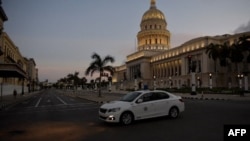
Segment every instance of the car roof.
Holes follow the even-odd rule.
[[[143,92],[141,93],[148,92],[162,92],[169,93],[169,92],[161,90],[140,90],[135,92]]]
[[[161,90],[137,90],[139,91],[135,91],[133,92],[138,92],[142,94],[146,93],[147,92],[161,92],[166,93],[171,97],[179,97],[174,94],[167,91]]]

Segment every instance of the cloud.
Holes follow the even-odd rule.
[[[237,33],[245,32],[250,31],[250,19],[247,24],[243,24],[237,28],[234,32]]]

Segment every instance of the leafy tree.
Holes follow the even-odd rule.
[[[80,72],[76,72],[73,74],[68,74],[67,78],[68,76],[68,81],[71,82],[73,82],[73,85],[76,89],[77,87],[80,83],[80,78],[78,77],[79,73]]]
[[[92,55],[93,63],[92,61],[87,69],[86,68],[85,75],[89,75],[89,73],[92,77],[95,72],[99,73],[99,79],[98,83],[99,81],[99,86],[101,86],[101,79],[103,76],[101,75],[105,73],[103,72],[109,72],[112,76],[114,72],[114,68],[111,66],[106,64],[111,63],[113,63],[115,61],[113,57],[109,56],[110,55],[106,56],[103,60],[97,53],[95,53]],[[101,97],[101,87],[99,87],[99,97]]]
[[[95,82],[93,78],[90,82],[90,85],[91,89],[94,89],[95,85]]]
[[[86,85],[87,81],[88,80],[84,77],[80,80],[81,86],[82,84],[82,89],[84,89],[84,85]]]

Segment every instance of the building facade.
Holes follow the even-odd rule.
[[[235,64],[231,64],[230,67],[221,67],[218,62],[214,63],[214,60],[209,58],[208,54],[206,53],[207,47],[210,43],[217,44],[222,44],[227,43],[231,45],[237,41],[242,35],[250,35],[250,32],[241,33],[232,35],[227,34],[218,36],[206,36],[193,39],[186,42],[179,46],[172,48],[170,42],[170,33],[167,28],[167,23],[164,15],[156,6],[156,0],[150,0],[150,8],[143,14],[140,26],[140,30],[137,35],[138,46],[137,47],[137,51],[127,56],[126,64],[121,66],[116,67],[116,71],[113,77],[113,81],[116,85],[116,89],[141,89],[145,87],[152,88],[175,88],[190,87],[194,85],[199,88],[228,87],[230,88],[235,87],[245,87],[247,90],[249,86],[248,81],[249,77],[245,74],[243,77],[243,68],[248,70],[249,66],[248,64],[241,63],[237,65],[237,72]],[[191,70],[192,66],[195,66],[195,70]],[[193,78],[192,77],[192,72],[194,73]]]
[[[38,71],[34,59],[28,59],[22,56],[22,55],[19,49],[14,43],[11,39],[6,32],[3,32],[3,27],[4,29],[3,23],[8,20],[8,19],[1,5],[1,0],[0,1],[0,81],[1,99],[3,94],[4,95],[12,94],[15,89],[19,94],[24,94],[24,92],[28,92],[37,89],[38,79]]]

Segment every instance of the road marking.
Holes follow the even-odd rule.
[[[39,107],[38,106],[42,98],[40,98],[36,104],[35,107]]]
[[[61,101],[64,105],[66,105],[68,104],[59,97],[56,98]]]

